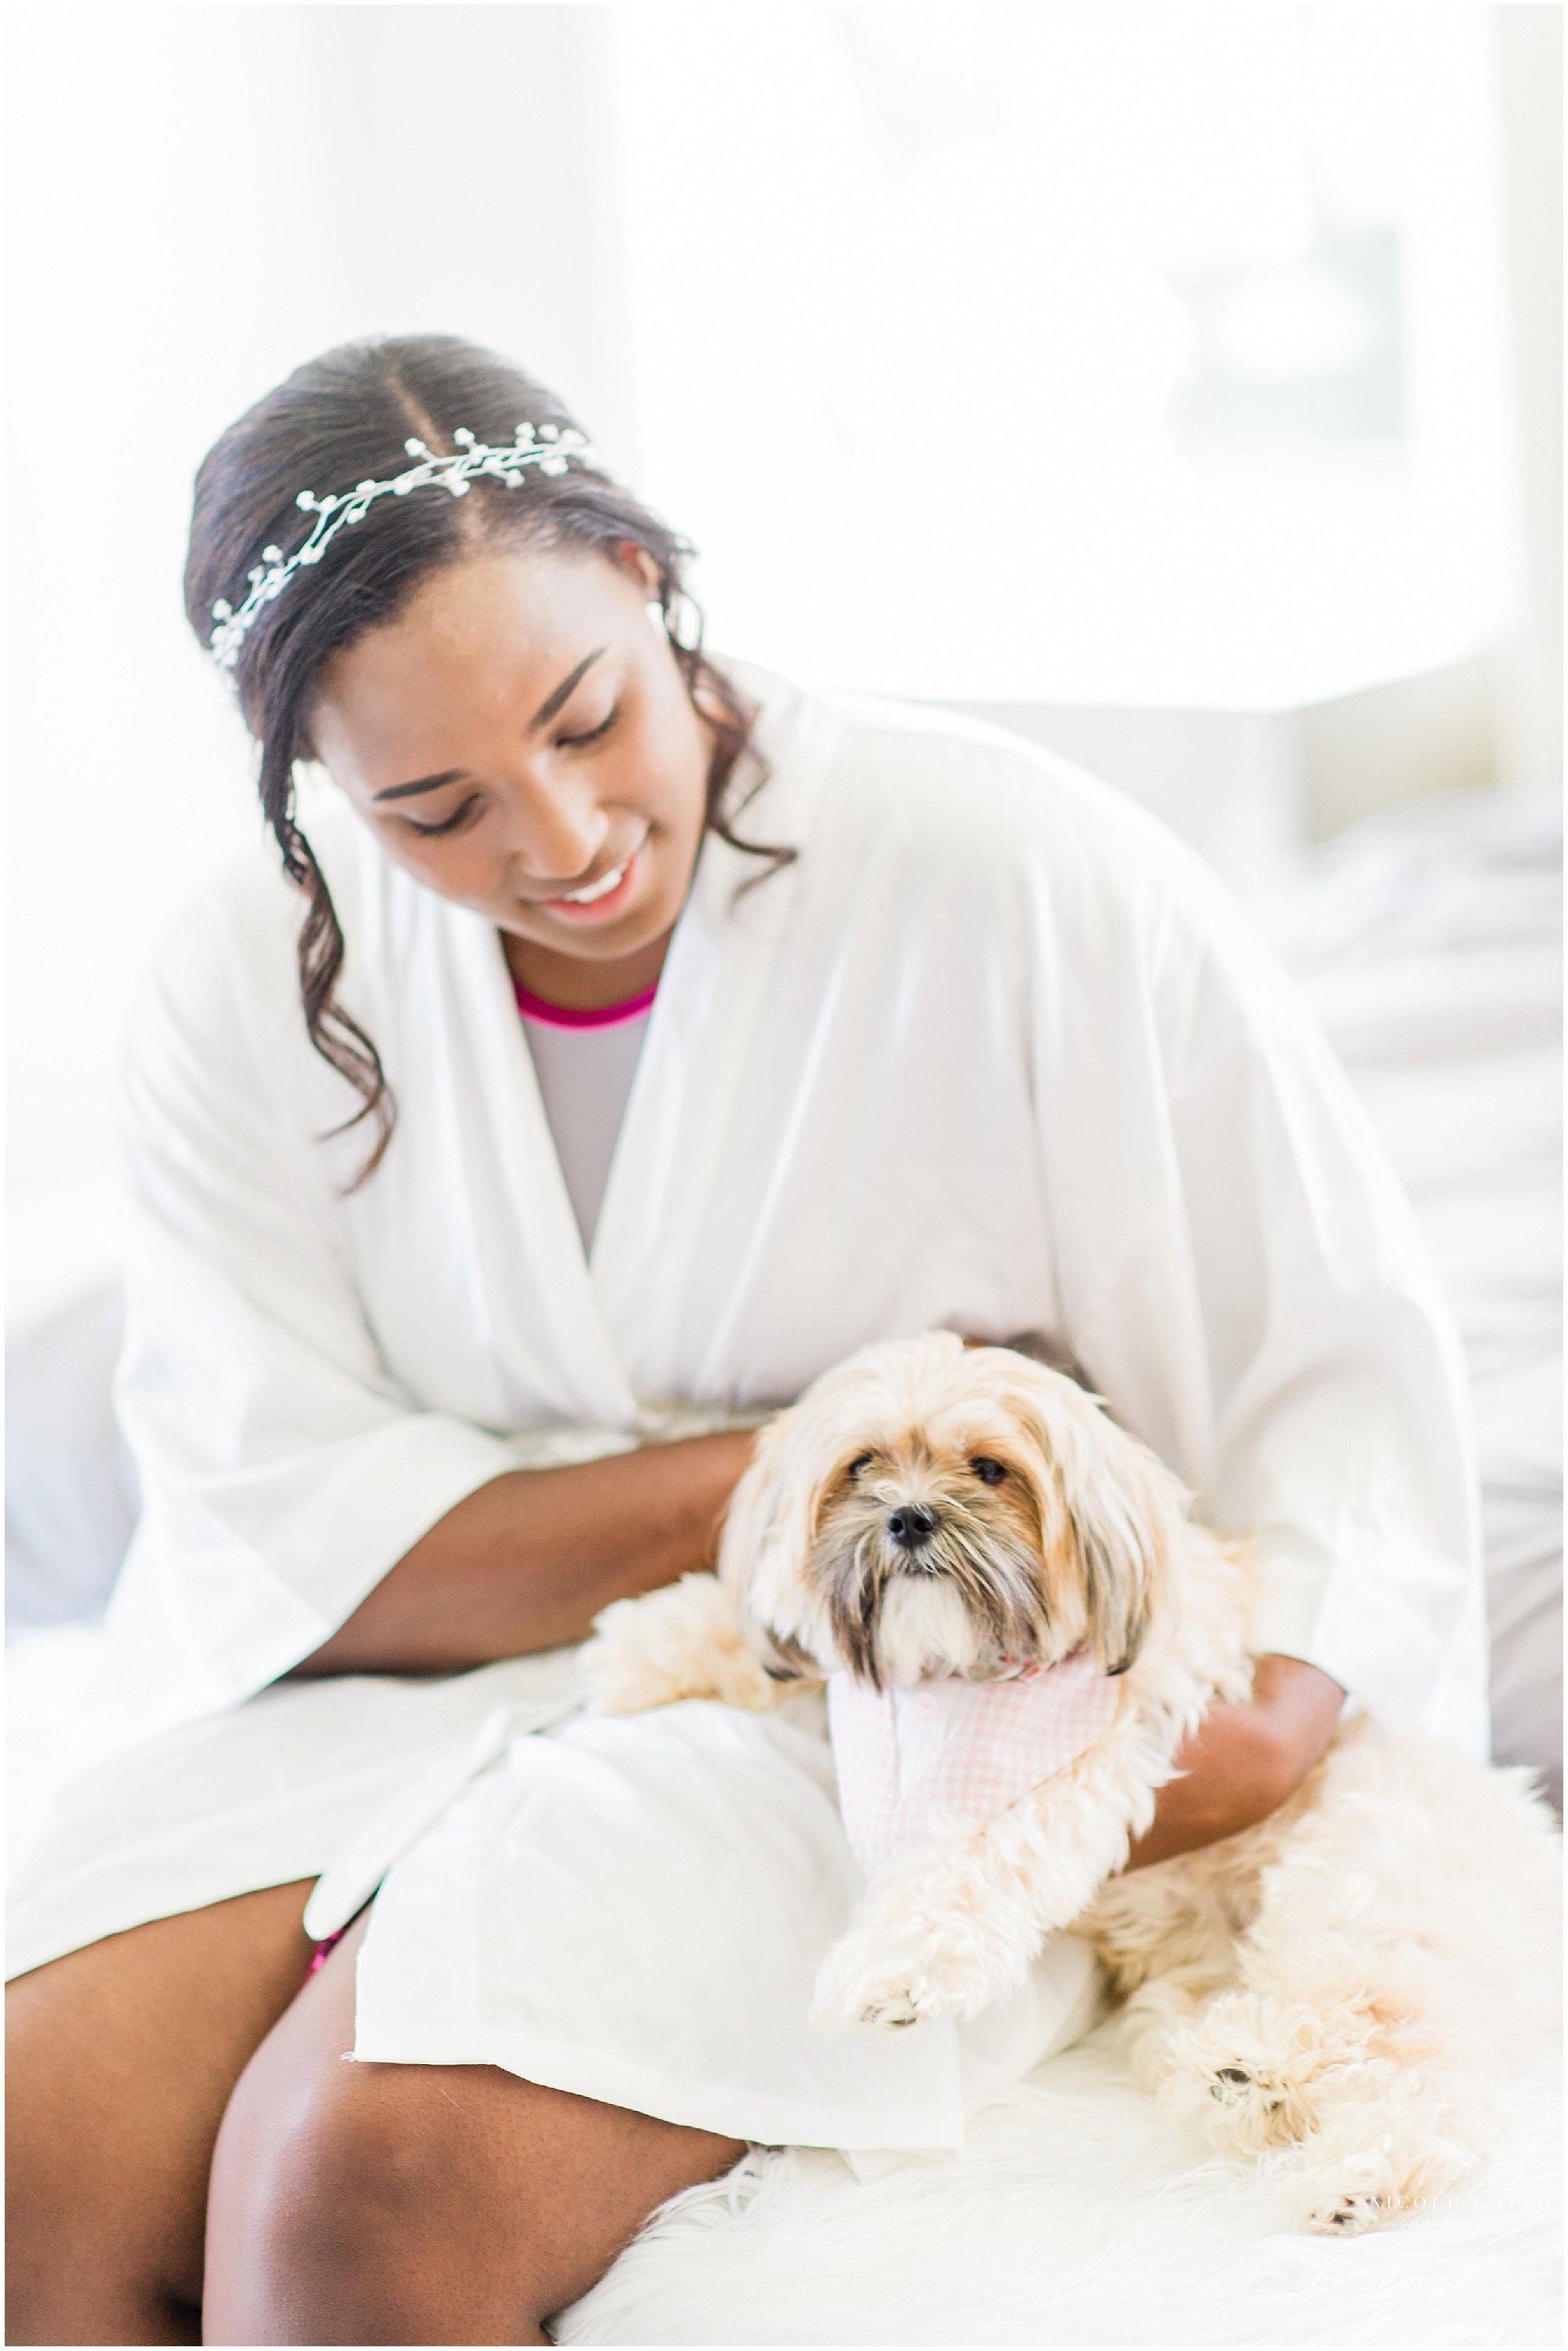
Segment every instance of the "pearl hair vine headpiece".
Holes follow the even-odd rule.
[[[480,442],[465,427],[454,431],[457,449],[450,455],[434,456],[423,440],[411,437],[405,444],[406,454],[418,461],[402,473],[386,481],[362,481],[352,491],[319,497],[308,489],[298,493],[296,506],[318,517],[308,538],[287,559],[277,546],[264,547],[261,561],[248,572],[249,591],[236,610],[225,598],[214,602],[210,649],[220,668],[232,674],[241,655],[246,637],[266,605],[276,600],[299,568],[318,563],[333,539],[343,528],[358,524],[375,501],[385,495],[402,496],[425,486],[440,486],[455,497],[466,496],[471,479],[485,475],[519,487],[527,467],[555,476],[567,472],[570,461],[591,462],[595,456],[585,436],[575,429],[520,423],[511,445],[496,448]]]

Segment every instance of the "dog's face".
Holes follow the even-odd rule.
[[[847,1669],[876,1687],[910,1686],[940,1672],[988,1678],[1026,1664],[1049,1665],[1088,1646],[1108,1673],[1122,1672],[1135,1657],[1186,1505],[1179,1482],[1068,1378],[1002,1348],[967,1349],[949,1333],[869,1348],[821,1378],[765,1432],[727,1515],[720,1563],[747,1636],[768,1670],[784,1678]]]

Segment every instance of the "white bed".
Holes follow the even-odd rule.
[[[676,2200],[559,2327],[569,2343],[1542,2344],[1559,2341],[1560,2136],[1555,2052],[1520,2051],[1509,2145],[1465,2191],[1386,2232],[1343,2243],[1285,2232],[1268,2182],[1183,2147],[1126,2082],[1111,2022],[985,2113],[965,2158],[891,2159],[865,2179],[828,2153],[758,2152],[727,2182]],[[1556,801],[1498,794],[1449,796],[1366,824],[1309,859],[1261,915],[1345,1061],[1411,1192],[1458,1319],[1470,1368],[1485,1494],[1497,1753],[1538,1767],[1561,1797],[1561,818]],[[111,1294],[22,1334],[11,1375],[17,1401],[7,1527],[19,1626],[7,1649],[10,1830],[14,1854],[41,1816],[54,1758],[96,1638],[89,1617],[108,1585],[131,1505],[103,1427],[100,1393],[115,1322]],[[51,1397],[70,1397],[64,1426]]]

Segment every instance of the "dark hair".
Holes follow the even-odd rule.
[[[298,570],[247,631],[233,676],[242,712],[261,749],[257,789],[287,875],[308,901],[297,953],[306,1027],[313,1047],[361,1098],[336,1134],[370,1121],[376,1140],[356,1185],[378,1166],[395,1127],[396,1105],[375,1043],[334,997],[345,959],[344,939],[324,875],[296,818],[295,763],[310,755],[305,716],[324,663],[367,630],[392,620],[427,576],[496,539],[594,550],[612,559],[630,541],[645,551],[656,569],[658,602],[676,662],[715,742],[706,785],[706,826],[734,846],[780,865],[794,852],[737,839],[730,789],[744,762],[754,774],[743,808],[767,775],[750,740],[755,714],[702,649],[702,616],[684,585],[691,547],[588,459],[554,476],[534,470],[520,491],[480,478],[463,499],[431,493],[376,501],[355,528],[340,532],[319,565]],[[204,647],[211,641],[216,601],[242,601],[248,575],[267,546],[290,554],[310,528],[297,503],[300,490],[326,495],[402,470],[411,436],[446,455],[459,427],[497,446],[510,445],[521,423],[564,432],[575,423],[557,398],[509,361],[455,337],[428,335],[347,343],[303,365],[227,428],[204,458],[196,477],[184,589],[187,617]]]

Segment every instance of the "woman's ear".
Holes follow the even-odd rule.
[[[616,563],[641,586],[645,598],[656,603],[660,598],[661,579],[658,567],[649,550],[634,539],[626,539],[618,543],[614,552]]]

